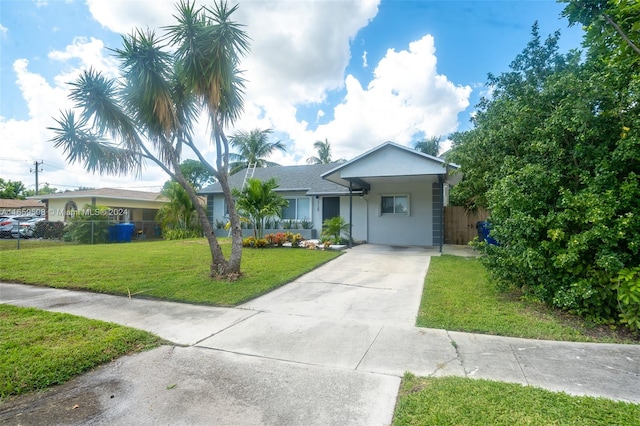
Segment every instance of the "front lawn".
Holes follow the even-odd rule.
[[[237,282],[217,281],[211,280],[208,276],[211,260],[206,239],[187,240],[91,245],[75,245],[15,251],[4,251],[0,265],[0,281],[45,285],[58,288],[79,289],[114,294],[157,298],[176,301],[224,306],[233,306],[262,295],[296,278],[339,255],[339,252],[289,248],[243,249],[242,276]],[[229,240],[220,239],[225,256],[230,252]]]
[[[120,356],[158,346],[161,342],[160,338],[150,333],[114,324],[84,318],[67,314],[49,312],[0,304],[0,400],[16,395],[62,383],[77,375]]]
[[[417,425],[463,425],[467,426],[506,425],[623,425],[627,426],[640,425],[640,405],[609,400],[601,398],[571,396],[565,393],[557,393],[533,387],[483,380],[455,377],[433,378],[416,377],[407,373],[402,381],[393,422],[394,426]]]
[[[506,294],[499,292],[489,280],[486,271],[477,259],[444,255],[440,257],[433,257],[425,281],[423,295],[416,324],[421,327],[437,328],[453,331],[473,332],[506,336],[550,340],[621,343],[637,343],[630,334],[617,333],[605,327],[590,326],[580,319],[548,308],[540,303],[522,300],[519,293]]]

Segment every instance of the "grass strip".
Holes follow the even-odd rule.
[[[0,266],[0,280],[11,282],[45,285],[58,288],[88,290],[103,293],[156,298],[175,301],[222,306],[234,306],[264,294],[287,283],[338,256],[340,252],[285,248],[243,249],[242,276],[237,282],[217,281],[208,278],[211,260],[206,240],[202,238],[189,240],[144,242],[123,244],[77,245],[42,248],[35,250],[5,251]],[[230,245],[227,239],[221,239],[223,251],[228,257]]]
[[[571,396],[565,393],[557,393],[533,387],[515,384],[457,377],[429,378],[419,377],[406,373],[402,381],[393,422],[393,426],[418,425],[464,425],[468,426],[505,425],[584,425],[622,425],[629,426],[640,425],[640,405],[584,396]]]
[[[579,318],[551,309],[540,303],[523,300],[517,292],[508,294],[502,293],[490,282],[485,269],[477,259],[446,255],[431,258],[430,266],[425,281],[424,289],[416,324],[420,327],[444,329],[454,331],[472,332],[506,336],[537,339],[610,343],[638,343],[632,336],[622,334],[608,328],[591,326]]]
[[[0,304],[0,399],[16,395],[62,383],[77,375],[123,355],[148,349],[158,346],[161,342],[160,338],[147,332],[131,328],[67,314],[49,312],[33,309]]]

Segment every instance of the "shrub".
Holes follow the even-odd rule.
[[[626,268],[620,271],[617,278],[613,279],[614,284],[613,288],[617,293],[617,299],[620,305],[620,322],[627,325],[627,327],[635,333],[640,332],[640,266],[633,268]]]
[[[342,244],[342,234],[349,231],[349,225],[341,216],[337,216],[332,218],[324,220],[321,236],[323,240],[330,240],[334,244]]]
[[[35,222],[35,225],[33,235],[34,238],[52,239],[62,239],[65,232],[65,224],[62,222],[45,221]]]
[[[192,238],[196,238],[202,236],[202,232],[198,230],[194,229],[187,229],[177,228],[175,229],[167,229],[163,231],[163,238],[167,240],[175,240]]]

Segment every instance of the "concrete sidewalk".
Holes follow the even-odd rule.
[[[273,292],[233,309],[163,302],[11,284],[0,284],[0,302],[74,314],[145,329],[184,347],[165,347],[117,360],[54,390],[0,406],[0,419],[11,424],[29,424],[29,419],[55,418],[54,423],[125,424],[240,424],[371,425],[391,423],[400,377],[407,371],[426,376],[454,375],[499,380],[588,395],[640,402],[640,346],[550,342],[414,328],[425,273],[434,250],[363,245],[352,249],[330,263]],[[81,408],[54,413],[50,411],[76,405]],[[81,416],[83,406],[89,410]]]

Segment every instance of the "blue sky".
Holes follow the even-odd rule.
[[[509,64],[530,40],[531,25],[538,20],[542,36],[561,30],[561,49],[580,48],[581,28],[569,28],[560,15],[563,5],[552,1],[418,1],[374,0],[277,1],[242,0],[235,19],[247,25],[253,48],[243,64],[248,81],[244,115],[230,131],[273,128],[275,137],[286,143],[289,150],[270,159],[283,164],[301,164],[313,154],[313,141],[327,138],[331,142],[335,158],[351,158],[389,139],[409,147],[422,137],[443,136],[470,128],[469,118],[484,92],[487,73],[507,72]],[[168,178],[152,165],[139,177],[94,176],[83,171],[80,165],[67,165],[62,153],[52,148],[48,127],[54,124],[52,117],[71,106],[66,98],[68,87],[82,69],[91,66],[113,76],[118,68],[107,48],[120,47],[120,36],[136,27],[156,28],[172,23],[173,2],[168,0],[37,0],[0,0],[0,139],[4,148],[0,154],[0,178],[22,181],[33,188],[34,178],[28,171],[34,160],[45,162],[39,180],[63,190],[79,186],[118,187],[155,191]],[[200,124],[200,146],[212,160],[214,153],[207,141],[206,120]]]

